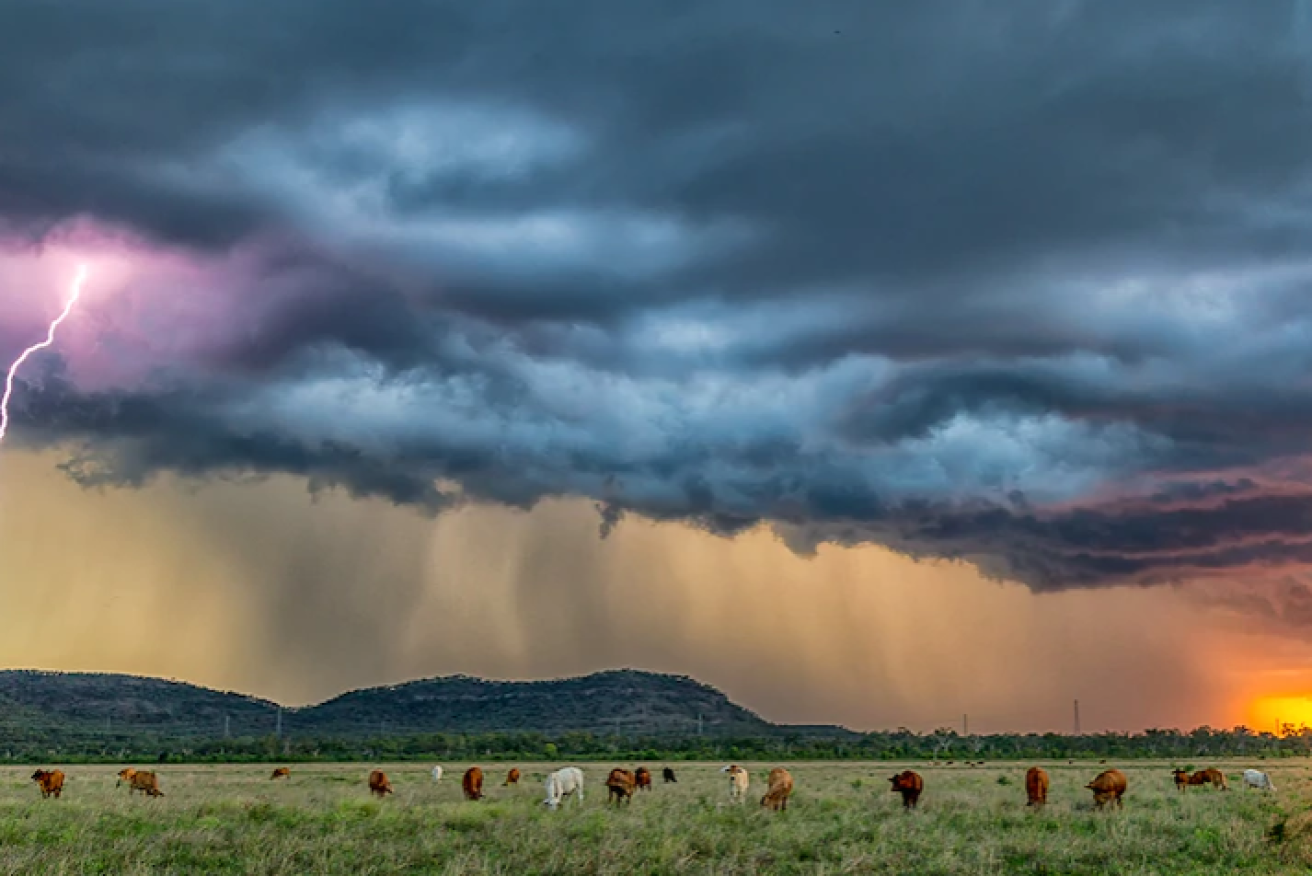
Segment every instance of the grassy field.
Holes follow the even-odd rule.
[[[157,770],[166,797],[151,800],[114,787],[114,766],[70,766],[63,799],[42,800],[27,767],[0,770],[0,872],[15,874],[168,873],[317,874],[446,873],[450,874],[839,873],[953,874],[1216,873],[1244,867],[1248,873],[1306,872],[1312,861],[1312,816],[1303,816],[1312,797],[1312,768],[1304,763],[1262,763],[1279,789],[1274,795],[1241,788],[1241,763],[1219,763],[1233,786],[1228,794],[1201,787],[1177,794],[1166,763],[1119,764],[1130,780],[1123,812],[1095,813],[1084,785],[1104,766],[1044,764],[1053,779],[1047,809],[1039,814],[1025,809],[1024,764],[973,768],[873,763],[787,763],[798,785],[787,813],[768,813],[757,805],[770,764],[753,764],[750,804],[730,806],[718,764],[676,764],[678,785],[661,784],[659,763],[651,763],[656,785],[621,812],[605,805],[604,776],[611,765],[584,765],[586,802],[552,813],[541,805],[546,764],[517,764],[526,776],[518,789],[499,786],[509,765],[485,766],[487,799],[474,804],[461,800],[459,781],[466,764],[446,763],[442,783],[434,785],[424,764],[384,765],[397,793],[381,802],[368,797],[364,765],[294,765],[290,782],[271,783],[265,766],[166,766]],[[915,768],[927,781],[919,812],[904,813],[886,778],[904,767]]]

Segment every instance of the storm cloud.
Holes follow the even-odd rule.
[[[826,543],[879,543],[914,556],[962,559],[1040,591],[1299,569],[1312,561],[1312,383],[1312,8],[1300,0],[1248,6],[1225,2],[813,3],[804,8],[725,0],[708,3],[390,3],[17,0],[0,8],[0,222],[20,264],[28,244],[127,254],[130,265],[86,312],[98,357],[124,350],[133,375],[90,385],[73,349],[26,375],[17,398],[15,444],[65,449],[67,473],[87,486],[137,486],[166,471],[199,478],[281,474],[437,514],[468,501],[527,507],[552,496],[594,501],[603,535],[634,514],[730,535],[768,525],[798,552]],[[139,340],[133,313],[153,318],[149,345]],[[22,325],[0,335],[5,351],[19,349]]]

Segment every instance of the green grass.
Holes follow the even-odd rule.
[[[1120,765],[1130,780],[1124,811],[1096,813],[1083,785],[1104,767],[1094,764],[1044,764],[1052,778],[1048,808],[1038,813],[1024,807],[1024,764],[972,768],[852,762],[789,764],[797,785],[787,813],[768,813],[757,805],[770,764],[752,764],[751,802],[731,806],[718,764],[678,763],[679,784],[663,785],[654,762],[655,788],[621,810],[605,806],[604,765],[584,765],[586,801],[579,807],[570,799],[554,814],[540,804],[547,764],[519,764],[525,776],[519,788],[500,787],[507,765],[489,768],[485,801],[463,802],[458,782],[466,764],[446,763],[444,780],[435,787],[424,764],[384,765],[397,793],[382,802],[368,796],[365,765],[294,765],[290,782],[270,782],[262,766],[166,766],[158,769],[165,798],[150,800],[114,787],[116,767],[70,766],[63,799],[41,800],[29,767],[0,770],[0,874],[186,873],[230,874],[649,874],[664,873],[1114,874],[1257,873],[1305,872],[1312,859],[1312,769],[1301,763],[1262,763],[1280,789],[1272,795],[1241,788],[1242,763],[1218,764],[1231,780],[1231,792],[1196,787],[1181,795],[1173,787],[1168,762]],[[920,811],[906,814],[885,779],[906,766],[918,770],[927,781]]]

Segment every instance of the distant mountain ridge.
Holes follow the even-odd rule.
[[[424,733],[538,732],[548,734],[579,732],[633,736],[857,736],[844,728],[810,725],[794,727],[770,723],[713,687],[687,677],[622,668],[562,679],[505,682],[456,674],[350,691],[313,706],[291,708],[241,693],[214,690],[180,681],[121,674],[24,670],[0,670],[0,728],[39,727],[71,731],[144,731],[191,736],[259,736],[281,731],[290,736],[361,737]]]

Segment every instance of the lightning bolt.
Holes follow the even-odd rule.
[[[4,440],[9,424],[9,403],[13,392],[16,373],[25,361],[34,353],[52,345],[58,328],[67,318],[76,304],[87,276],[87,269],[85,265],[79,265],[71,287],[71,295],[60,314],[49,325],[45,339],[25,349],[12,364],[7,373],[3,395],[0,399],[0,443]]]

